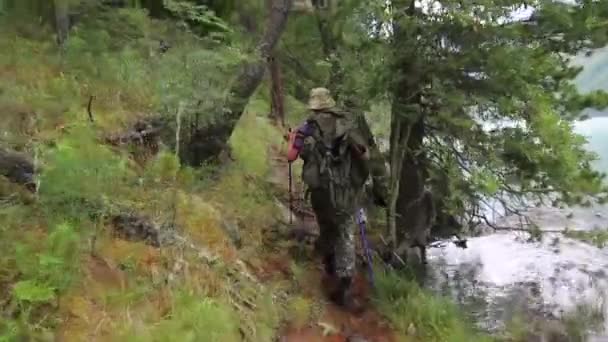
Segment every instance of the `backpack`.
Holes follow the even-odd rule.
[[[347,113],[327,110],[315,113],[308,119],[307,124],[312,126],[310,135],[305,138],[301,156],[304,161],[302,172],[302,179],[310,190],[328,190],[331,198],[332,205],[336,208],[352,208],[359,195],[362,191],[370,173],[367,161],[359,158],[356,150],[356,145],[367,147],[364,141],[357,132],[355,121],[348,119],[351,115]]]

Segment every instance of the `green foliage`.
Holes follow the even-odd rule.
[[[264,176],[270,171],[270,165],[268,164],[269,152],[272,145],[278,146],[281,141],[281,133],[275,128],[270,123],[266,118],[256,116],[260,112],[250,108],[240,121],[231,138],[230,144],[234,157],[244,172],[257,176]]]
[[[1,21],[0,47],[7,52],[0,57],[0,104],[2,141],[35,155],[40,168],[38,201],[33,207],[0,207],[0,291],[0,302],[17,306],[18,320],[0,323],[0,340],[14,340],[31,330],[42,330],[57,318],[56,301],[69,290],[80,291],[73,286],[82,263],[80,251],[84,248],[80,234],[88,224],[87,216],[99,216],[128,205],[152,208],[143,197],[158,195],[159,201],[167,201],[176,186],[191,192],[201,187],[198,170],[182,167],[172,151],[161,145],[161,152],[136,176],[137,165],[131,164],[126,152],[106,145],[104,138],[132,126],[133,121],[160,113],[173,128],[177,127],[176,113],[181,109],[181,141],[185,141],[192,131],[222,117],[219,111],[234,68],[246,57],[238,44],[221,43],[186,32],[172,20],[152,21],[143,10],[100,7],[92,3],[79,9],[78,19],[63,50],[57,48],[49,31],[41,30],[37,20],[28,20],[25,25],[34,33],[26,36],[11,22]],[[129,331],[133,340],[241,341],[239,327],[247,325],[247,333],[251,341],[272,341],[280,322],[280,313],[270,293],[259,294],[250,316],[243,320],[233,311],[228,298],[213,299],[184,294],[176,299],[170,314],[141,334],[139,328]],[[265,162],[270,141],[279,136],[266,124],[257,125],[258,119],[252,113],[243,124],[255,134],[249,135],[240,127],[232,141],[238,162],[222,177],[231,209],[248,218],[255,212],[260,222],[266,221],[273,204],[266,189],[245,178],[245,174],[251,172],[263,178],[269,170]],[[153,291],[146,277],[135,285],[113,292],[96,299],[103,304],[104,315],[113,309],[142,303]],[[220,38],[229,38],[230,29],[201,7],[196,7],[201,13],[182,12],[193,31],[208,24],[223,32]],[[94,96],[92,110],[95,122],[88,122],[86,107],[90,96]],[[161,39],[170,45],[169,51],[160,52],[158,45]],[[266,110],[266,103],[252,109],[262,115]],[[103,241],[99,253],[107,252],[108,245]],[[171,146],[175,134],[164,141]],[[48,229],[55,222],[67,222]],[[127,279],[135,272],[125,272]],[[138,203],[127,203],[135,197]]]
[[[559,202],[569,204],[580,203],[585,195],[597,195],[604,191],[603,176],[591,168],[595,156],[585,149],[586,140],[573,133],[573,121],[586,106],[600,108],[606,105],[606,93],[594,93],[582,97],[572,83],[581,69],[570,62],[575,55],[606,43],[605,28],[608,10],[604,3],[570,4],[540,1],[535,4],[534,24],[504,21],[517,6],[516,2],[487,0],[482,3],[441,3],[442,11],[423,11],[420,7],[408,9],[409,4],[401,3],[388,11],[393,19],[398,17],[393,35],[388,34],[389,64],[377,77],[390,81],[388,89],[383,90],[401,103],[394,103],[394,108],[416,108],[425,126],[424,151],[429,160],[426,167],[430,173],[440,174],[449,169],[449,181],[456,192],[443,194],[449,202],[446,207],[461,206],[461,214],[469,213],[487,197],[498,197],[511,205],[514,199],[542,199],[553,193],[559,196]],[[368,13],[379,21],[384,17],[369,9]],[[382,49],[378,49],[377,58],[381,58]]]
[[[2,320],[0,323],[0,342],[11,342],[16,340],[19,336],[19,326],[15,321],[11,320]]]
[[[603,304],[591,303],[584,304],[580,303],[557,319],[550,319],[534,317],[527,317],[523,314],[516,315],[512,320],[508,322],[505,333],[506,337],[505,340],[515,342],[525,342],[537,339],[555,339],[567,336],[567,341],[578,342],[588,341],[591,332],[599,332],[603,330],[604,315]]]
[[[170,151],[162,150],[153,161],[150,166],[145,169],[146,177],[149,182],[154,184],[155,183],[161,185],[167,185],[174,184],[178,173],[180,169],[180,163],[175,154]]]
[[[160,113],[168,117],[174,126],[177,110],[182,107],[182,141],[187,141],[188,127],[201,127],[219,117],[217,109],[221,104],[234,69],[245,57],[237,44],[218,43],[208,38],[201,38],[178,29],[172,21],[150,21],[145,10],[130,8],[118,9],[85,5],[64,49],[60,51],[55,45],[49,33],[42,32],[40,37],[25,38],[12,22],[1,22],[0,48],[7,52],[0,57],[0,67],[6,77],[0,78],[0,110],[5,118],[0,127],[17,147],[25,145],[28,138],[17,135],[22,129],[16,126],[23,115],[35,113],[36,129],[46,133],[69,122],[86,120],[86,105],[90,96],[94,96],[92,109],[99,127],[114,129],[122,128],[135,118],[129,113]],[[159,48],[160,39],[172,46],[163,54]]]
[[[55,298],[55,294],[53,288],[38,284],[31,280],[27,280],[25,281],[21,281],[15,284],[13,289],[15,298],[20,302],[39,303],[49,302]]]
[[[80,237],[69,224],[60,224],[49,235],[45,243],[44,249],[40,252],[31,249],[30,245],[22,244],[17,245],[15,251],[15,263],[23,279],[15,285],[13,294],[18,301],[31,303],[48,302],[55,298],[56,293],[67,289],[72,283],[79,268],[80,244]]]
[[[581,303],[575,306],[576,307],[560,319],[564,324],[568,335],[572,341],[578,341],[583,342],[589,339],[590,332],[597,332],[602,331],[605,320],[605,305],[603,301],[599,301],[595,303]]]
[[[436,297],[427,293],[414,282],[407,280],[392,272],[378,273],[377,282],[377,290],[375,302],[379,310],[390,320],[397,330],[405,334],[414,334],[423,341],[454,342],[492,341],[491,338],[476,333],[453,303],[446,299]]]
[[[288,304],[288,320],[294,327],[299,328],[303,327],[309,323],[311,315],[312,309],[312,303],[310,299],[301,296],[297,296],[292,298]]]
[[[74,128],[59,141],[55,148],[46,153],[45,166],[40,177],[40,200],[49,210],[55,210],[76,218],[88,214],[98,214],[101,207],[119,199],[122,185],[128,181],[130,174],[125,160],[105,146],[98,143],[92,130],[84,126]]]
[[[575,56],[607,43],[606,26],[608,15],[606,4],[598,2],[570,4],[540,1],[533,6],[536,10],[533,24],[504,21],[520,3],[489,0],[474,4],[469,2],[441,3],[441,10],[413,8],[415,15],[410,15],[407,1],[389,5],[352,0],[343,2],[336,12],[294,17],[282,45],[288,76],[297,81],[289,85],[291,93],[302,96],[300,89],[323,84],[341,93],[341,101],[346,97],[356,98],[355,104],[366,108],[372,104],[371,120],[379,137],[388,138],[390,108],[383,108],[382,104],[392,102],[398,118],[402,114],[400,108],[411,108],[423,118],[425,127],[424,152],[427,171],[432,175],[433,191],[442,194],[445,214],[470,215],[486,197],[499,197],[513,204],[512,198],[540,199],[551,193],[559,195],[562,203],[580,203],[584,195],[597,195],[604,191],[603,176],[591,168],[596,157],[585,149],[586,140],[572,132],[573,121],[585,107],[604,108],[608,97],[602,91],[580,95],[573,82],[582,69],[570,62]]]
[[[225,21],[220,18],[209,8],[205,5],[199,5],[186,1],[170,0],[164,2],[164,7],[177,17],[190,23],[191,25],[196,32],[198,27],[202,28],[203,32],[216,31],[227,33],[227,32],[231,32],[231,29]]]

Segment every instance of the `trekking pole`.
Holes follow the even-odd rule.
[[[357,218],[357,222],[360,228],[360,233],[364,251],[366,256],[368,266],[369,278],[371,284],[373,289],[375,286],[373,269],[371,253],[365,231],[366,229],[366,223],[367,219],[363,207],[358,212]]]

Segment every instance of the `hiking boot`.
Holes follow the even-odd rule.
[[[338,287],[330,296],[330,298],[336,305],[347,308],[351,306],[353,300],[351,291],[352,279],[351,277],[340,277]]]
[[[323,258],[324,269],[327,275],[333,276],[335,273],[335,259],[333,254],[326,254]]]

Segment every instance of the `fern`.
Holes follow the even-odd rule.
[[[25,245],[17,245],[15,262],[18,268],[25,278],[15,285],[13,294],[18,301],[37,302],[46,302],[54,299],[54,291],[62,291],[68,288],[72,282],[75,274],[78,269],[79,247],[80,239],[75,230],[68,224],[61,224],[55,228],[47,238],[43,251],[37,254]]]

